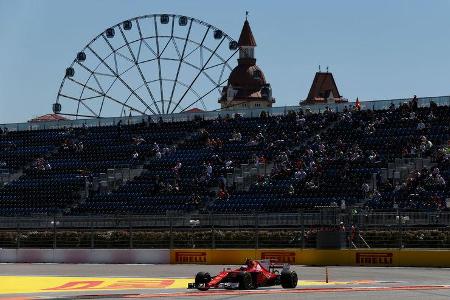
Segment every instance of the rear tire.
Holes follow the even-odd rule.
[[[294,271],[289,271],[287,272],[282,272],[280,276],[281,286],[284,288],[294,288],[297,286],[298,282],[298,276],[296,272]]]
[[[239,285],[239,289],[242,290],[247,290],[252,289],[253,286],[252,281],[252,277],[250,273],[246,272],[240,272],[237,277]]]
[[[211,280],[211,275],[207,272],[198,272],[196,275],[195,279],[195,283],[197,287],[198,290],[205,291],[209,289],[209,287],[199,287],[200,284],[205,284],[210,282]]]

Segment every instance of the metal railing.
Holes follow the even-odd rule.
[[[75,128],[85,126],[89,127],[106,126],[116,125],[120,120],[124,126],[126,124],[131,125],[141,123],[150,119],[154,122],[158,122],[160,119],[166,122],[171,122],[188,121],[194,119],[194,117],[200,117],[207,120],[230,115],[238,114],[245,118],[258,117],[263,111],[273,116],[281,115],[285,115],[290,111],[297,111],[301,109],[306,109],[314,113],[322,112],[327,108],[335,112],[342,112],[344,108],[355,104],[353,101],[346,103],[332,103],[312,105],[292,106],[264,108],[221,110],[205,112],[188,113],[184,113],[161,115],[122,117],[101,118],[91,119],[65,120],[58,121],[0,124],[0,127],[6,128],[10,131],[20,131],[50,129],[59,129],[71,127]],[[404,98],[402,99],[376,100],[361,102],[361,109],[381,110],[389,108],[392,104],[397,107],[402,104],[411,100],[411,98]],[[426,97],[418,98],[418,107],[429,107],[431,102],[435,103],[439,106],[450,106],[450,96],[440,96],[436,97]]]
[[[301,225],[312,226],[325,226],[338,225],[342,222],[363,227],[385,227],[398,225],[399,213],[404,220],[404,226],[450,226],[450,211],[422,212],[418,211],[390,212],[371,212],[361,211],[353,214],[350,210],[343,211],[336,209],[321,210],[290,213],[228,214],[158,215],[139,216],[135,215],[105,216],[68,216],[4,217],[0,217],[0,230],[20,228],[25,229],[51,229],[56,224],[57,228],[74,229],[87,229],[91,228],[102,229],[125,229],[131,226],[138,228],[168,228],[172,227],[183,228],[188,228],[192,226],[192,220],[196,221],[198,227],[207,228],[214,226],[229,228],[273,227],[297,227]]]
[[[108,217],[94,216],[78,217],[60,216],[56,217],[12,218],[0,218],[0,248],[24,248],[28,247],[43,248],[169,248],[179,247],[196,248],[202,247],[223,248],[243,247],[270,248],[291,247],[306,248],[315,247],[315,237],[317,232],[323,230],[347,230],[349,246],[378,248],[376,247],[399,248],[409,247],[420,248],[450,248],[450,212],[409,212],[405,211],[391,212],[355,212],[329,208],[313,212],[303,212],[280,214],[262,214],[234,215],[214,214],[182,216],[126,216]]]

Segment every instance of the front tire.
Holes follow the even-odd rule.
[[[253,285],[252,284],[252,277],[250,273],[246,272],[240,272],[238,275],[237,280],[238,278],[239,288],[241,290],[247,290],[252,289]]]
[[[197,287],[198,290],[205,291],[209,289],[210,288],[206,286],[202,287],[199,287],[199,286],[210,282],[211,280],[211,275],[207,272],[198,272],[196,275],[195,279],[195,283]]]
[[[287,289],[290,288],[294,288],[297,286],[298,282],[298,276],[296,272],[294,271],[289,271],[287,272],[282,272],[280,276],[281,285],[282,287]]]

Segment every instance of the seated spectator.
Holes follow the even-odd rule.
[[[213,173],[213,168],[211,164],[212,163],[208,163],[206,166],[206,173],[208,178],[211,178]]]
[[[137,137],[133,137],[132,140],[132,141],[134,145],[139,145],[145,142],[145,139],[141,138],[143,137],[138,136]]]
[[[217,199],[220,200],[225,200],[229,198],[229,195],[227,191],[223,189],[220,189],[217,194]]]
[[[235,130],[234,132],[233,130],[232,137],[230,140],[231,141],[241,141],[242,137],[242,136],[240,132]]]
[[[421,131],[425,129],[426,126],[425,125],[421,120],[417,125],[417,130]]]
[[[302,169],[299,170],[294,173],[295,179],[300,180],[298,181],[303,181],[306,177],[307,176],[306,172]]]
[[[427,177],[425,181],[428,186],[441,186],[445,187],[446,183],[444,179],[440,174],[440,172],[439,168],[434,168],[431,174]]]
[[[138,160],[139,156],[139,154],[136,150],[132,155],[132,159],[134,160]]]

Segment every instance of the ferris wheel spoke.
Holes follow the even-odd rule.
[[[163,49],[159,55],[161,58],[167,48],[169,44],[173,39],[173,37],[170,37],[169,40],[168,40],[163,48]]]
[[[174,82],[172,88],[167,109],[167,113],[169,113],[170,107],[173,100],[173,96],[175,91],[176,83],[177,83],[181,68],[182,63],[184,60],[184,55],[189,38],[191,31],[193,22],[191,18],[191,20],[190,23],[186,37],[184,41],[183,49],[179,60],[176,74]],[[176,44],[176,43],[173,39],[174,43],[175,46]],[[176,49],[178,48],[176,47],[175,47]]]
[[[168,41],[166,43],[161,52],[160,54],[159,52],[159,57],[163,57],[162,56],[169,44],[173,39],[173,35],[174,25],[175,18],[173,16],[172,21],[171,30],[171,34]]]
[[[194,79],[191,83],[188,89],[184,92],[182,96],[178,101],[175,107],[172,111],[172,113],[174,112],[186,95],[189,89],[196,81],[201,74],[204,69],[212,58],[221,45],[225,39],[225,37],[222,37],[221,41],[218,44],[214,50],[211,54],[206,62],[202,67],[201,69],[197,74]],[[216,88],[215,86],[214,89]]]
[[[99,98],[104,96],[102,95],[98,95],[96,96],[92,96],[84,98],[79,99],[81,100],[81,101],[94,99]]]
[[[97,114],[88,106],[82,101],[80,99],[70,96],[60,93],[60,97],[61,95],[62,97],[76,101],[78,103],[77,114],[78,114],[80,104],[84,106],[87,109],[96,117],[98,117],[98,114]]]
[[[76,63],[88,72],[95,75],[107,76],[108,77],[115,77],[114,75],[98,72],[94,70],[91,69],[82,63],[78,61],[76,61]],[[98,64],[101,65],[101,63]]]
[[[93,70],[92,70],[83,64],[81,62],[77,61],[77,64],[83,68],[84,69],[91,74],[89,77],[93,77],[96,83],[102,92],[103,94],[104,92],[104,90],[99,81],[96,75],[97,73]],[[88,79],[89,81],[89,78]]]
[[[140,40],[139,43],[138,51],[136,60],[139,61],[139,59],[141,51],[142,44],[142,40]]]
[[[155,58],[155,60],[158,56],[158,55],[154,50],[147,42],[144,38],[143,42],[146,47],[154,54]]]
[[[119,52],[117,52],[117,55],[127,60],[132,63],[135,63],[133,60]]]
[[[114,102],[119,104],[123,104],[123,102],[110,96],[107,94],[103,94],[94,88],[91,87],[86,85],[85,87],[90,90],[97,93],[102,95],[106,98]],[[84,85],[80,82],[71,78],[67,78],[71,81],[81,86],[83,86]],[[126,106],[129,108],[135,111],[139,112],[143,114],[140,110],[130,106]],[[155,114],[155,113],[153,110],[149,109],[151,112]]]
[[[153,49],[146,41],[142,33],[139,21],[140,20],[136,19],[136,22],[140,39],[141,45],[143,42],[145,46],[152,52],[155,57],[157,57],[157,55],[155,51]]]
[[[226,65],[224,64],[222,67],[221,72],[219,77],[218,82],[221,82],[222,80],[223,75],[225,70]],[[219,86],[218,89],[219,94],[221,93],[220,88]]]
[[[104,90],[101,85],[96,75],[94,74],[93,73],[93,77],[101,91],[104,93]]]
[[[184,57],[182,58],[185,59],[188,57],[197,50],[202,48],[203,47],[207,47],[203,45],[208,33],[209,33],[210,29],[210,26],[208,26],[206,30],[200,43],[196,45],[198,46],[191,51]],[[210,49],[208,48],[207,48],[208,50]]]
[[[109,69],[111,73],[113,73],[124,86],[131,91],[133,91],[131,87],[116,73],[114,71],[96,52],[97,51],[93,50],[90,46],[87,46],[87,47],[97,58],[98,59]],[[148,105],[140,96],[133,92],[136,98],[145,106],[151,111],[154,113],[155,113]]]
[[[146,86],[146,89],[150,97],[155,105],[158,111],[159,114],[160,112],[157,106],[156,106],[156,102],[152,92],[151,92],[150,88],[147,83],[147,81],[136,58],[126,37],[125,34],[120,26],[119,25],[119,29],[121,33],[122,37],[125,42],[130,53],[133,59],[133,62],[137,69],[140,76],[142,80]]]
[[[175,81],[174,79],[166,78],[162,78],[162,81],[166,81],[173,82],[177,84],[179,84],[187,88],[189,87],[189,85],[183,82],[179,81]],[[192,93],[198,97],[201,97],[199,93],[196,90],[191,87],[190,90]],[[159,81],[159,79],[155,79],[155,80],[148,81],[147,83],[153,83]],[[143,84],[139,86],[133,91],[136,91],[143,87],[145,85]],[[131,94],[127,97],[127,101],[132,95],[132,93],[130,93]]]
[[[205,104],[203,99],[200,100],[200,101],[204,110],[207,110],[207,108]]]
[[[200,56],[200,66],[203,66],[204,65],[203,61],[204,63],[203,52],[203,48],[200,48],[199,54]]]
[[[197,69],[195,70],[201,71],[201,72],[209,81],[215,85],[218,83],[216,82],[215,82],[213,78],[207,73],[206,72],[205,70],[201,70],[201,68],[197,66],[195,66],[195,65],[185,61],[183,63],[192,67],[193,68]]]
[[[201,43],[196,42],[192,40],[188,39],[188,42],[192,43],[196,45],[197,46],[186,55],[182,58],[185,60],[191,55],[197,51],[198,50],[203,48],[209,52],[210,53],[214,52],[213,51],[213,50],[206,46]],[[225,63],[226,61],[223,57],[216,52],[215,55],[219,60]],[[179,39],[183,40],[185,39],[177,36],[174,36],[174,39]],[[226,64],[227,66],[230,71],[232,70],[232,68],[227,62]],[[236,52],[232,54],[235,55],[233,54],[238,53]]]
[[[216,86],[211,89],[203,95],[189,105],[180,111],[183,112],[190,108],[194,105],[200,101],[201,101],[212,92],[217,88],[224,84],[228,79],[226,79]]]
[[[158,31],[158,27],[156,19],[156,15],[154,18],[154,26],[156,37],[157,54],[158,74],[160,89],[160,99],[162,106],[162,110],[164,113],[164,104],[163,100],[164,98],[163,91],[163,87],[161,77],[162,77],[161,66],[159,40]]]
[[[172,38],[172,43],[179,59],[181,60],[182,58],[182,56],[177,45],[174,38],[173,40]]]
[[[114,60],[114,64],[116,72],[117,73],[119,73],[118,68],[117,58],[116,54],[116,50],[104,35],[103,33],[102,35],[101,35],[106,44],[108,45],[112,52]],[[92,51],[92,50],[90,47],[89,49]]]

